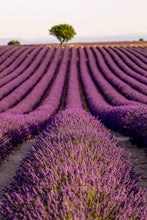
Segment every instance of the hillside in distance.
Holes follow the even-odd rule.
[[[125,42],[136,42],[141,38],[143,38],[146,43],[147,39],[147,35],[140,33],[134,33],[132,34],[121,35],[109,36],[100,36],[102,35],[96,36],[75,36],[73,40],[72,38],[72,41],[68,41],[72,44],[73,43],[77,43],[82,42],[80,43],[89,42],[89,43],[98,42],[102,43],[109,42],[120,42],[118,43]],[[48,44],[57,43],[57,45],[59,41],[54,37],[52,36],[46,35],[48,36],[42,37],[22,38],[20,37],[12,36],[8,38],[7,37],[3,38],[0,38],[0,45],[7,45],[9,41],[14,40],[18,40],[21,44],[25,45],[26,44],[45,44],[50,43]]]

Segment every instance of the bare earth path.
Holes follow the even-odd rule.
[[[35,142],[35,138],[32,139],[27,141],[22,144],[18,145],[13,151],[13,152],[9,154],[9,155],[3,162],[0,166],[0,202],[2,199],[3,190],[4,186],[8,186],[9,182],[12,181],[14,175],[20,164],[22,160],[27,154],[30,148],[31,144],[33,144]]]
[[[12,181],[19,166],[22,160],[27,154],[29,150],[31,145],[34,143],[36,138],[34,138],[32,139],[27,141],[22,144],[18,145],[13,151],[13,152],[9,154],[9,155],[3,162],[0,166],[0,201],[2,201],[3,193],[4,186],[8,186],[11,181]],[[0,220],[4,220],[7,218],[3,218],[0,213]]]
[[[2,198],[4,186],[8,186],[11,181],[12,181],[16,171],[19,167],[20,164],[22,160],[27,154],[32,144],[35,143],[36,138],[34,136],[34,138],[25,142],[17,147],[16,148],[3,162],[0,166],[0,201],[2,201]],[[143,188],[147,189],[147,152],[144,148],[140,148],[133,144],[131,142],[127,136],[123,136],[123,135],[117,132],[111,131],[111,132],[115,137],[116,141],[117,139],[118,146],[125,148],[126,151],[130,151],[133,159],[137,160],[135,163],[134,161],[135,167],[134,171],[139,174],[140,174],[139,181],[138,185],[143,187]],[[0,220],[4,220],[5,219],[0,216]]]
[[[111,131],[111,132],[115,137],[119,146],[126,149],[125,150],[130,152],[132,154],[132,158],[137,161],[134,161],[135,166],[134,168],[134,172],[140,174],[139,180],[138,184],[144,188],[147,189],[147,149],[146,149],[142,147],[138,147],[137,145],[131,143],[128,136],[125,136],[117,132]]]

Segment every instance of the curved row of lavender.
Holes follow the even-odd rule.
[[[55,48],[52,47],[47,53],[37,69],[36,69],[35,73],[24,82],[18,87],[10,93],[11,94],[4,99],[0,102],[0,103],[4,101],[8,104],[4,105],[6,110],[8,110],[4,112],[19,113],[24,113],[28,112],[33,111],[35,107],[40,101],[43,96],[42,94],[44,94],[47,86],[48,86],[53,76],[55,70],[58,64],[59,59],[61,50],[58,51],[55,56],[53,61],[49,67],[48,66],[50,59]],[[34,94],[34,90],[36,91],[37,89],[37,93]],[[3,108],[0,108],[1,112]],[[39,93],[38,94],[38,95],[35,94]],[[7,105],[7,109],[6,106],[6,105]]]
[[[135,51],[140,54],[146,58],[147,58],[147,53],[146,55],[147,47],[138,47],[140,48],[136,47],[132,47],[133,51]]]
[[[128,100],[130,97],[130,100],[132,100],[136,99],[141,102],[142,101],[142,94],[134,94],[131,87],[129,85],[125,84],[118,78],[114,76],[113,72],[109,70],[109,69],[105,63],[103,58],[101,57],[103,56],[99,56],[97,49],[93,48],[93,49],[96,54],[96,63],[94,57],[94,56],[90,49],[88,48],[86,48],[86,52],[88,57],[88,62],[90,71],[98,87],[104,95],[108,102],[113,105],[115,106],[128,104],[135,103],[133,102]],[[86,59],[84,57],[84,53],[85,52],[81,53],[82,59]],[[143,97],[147,99],[147,96],[143,96]],[[144,100],[143,98],[143,101],[147,101],[147,100]],[[98,61],[98,65],[97,67],[97,63]]]
[[[13,80],[10,81],[6,84],[0,88],[0,100],[2,99],[9,94],[16,88],[20,85],[26,81],[24,80],[26,80],[32,76],[36,73],[36,69],[37,67],[41,62],[42,57],[45,53],[47,49],[47,48],[44,47],[41,51],[38,47],[39,51],[40,50],[38,54],[37,55],[37,56],[33,62],[31,62],[31,64],[25,71],[24,70],[22,74],[18,75],[18,77],[13,79]]]
[[[18,62],[16,61],[20,59],[16,59],[20,57],[21,57],[24,51],[26,51],[26,48],[24,47],[22,47],[20,48],[13,53],[9,58],[5,59],[5,60],[0,66],[0,71],[2,71],[6,69],[6,67],[12,66],[12,64],[15,68],[15,62]]]
[[[33,82],[34,86],[27,92],[30,83],[30,79],[26,81],[23,84],[24,95],[23,100],[20,96],[20,101],[15,105],[4,112],[13,113],[26,113],[34,110],[34,109],[40,101],[42,99],[43,95],[49,84],[53,76],[55,70],[58,63],[59,55],[61,54],[56,53],[56,56],[54,57],[54,61],[49,65],[50,60],[53,52],[55,48],[53,47],[48,51],[43,61],[35,73],[38,72],[41,77],[39,77],[39,79],[36,84]],[[21,92],[22,86],[21,86],[16,89],[15,89],[14,93],[18,92],[19,89]],[[36,77],[32,76],[35,80],[36,82]]]
[[[139,66],[145,70],[147,71],[147,63],[145,58],[144,60],[144,57],[135,53],[135,54],[131,52],[130,54],[130,51],[125,49],[124,51],[124,48],[120,47],[120,50],[126,55],[134,62]]]
[[[10,47],[12,48],[5,47],[7,48],[3,49],[2,50],[3,53],[1,54],[0,61],[0,65],[4,64],[2,63],[6,61],[5,60],[15,53],[16,51],[20,49],[20,47],[18,46],[15,47]]]
[[[10,46],[9,48],[5,46],[1,46],[0,49],[0,56],[4,54],[4,53],[10,49]]]
[[[69,49],[65,48],[63,55],[60,56],[61,48],[55,51],[55,55],[49,67],[48,71],[44,76],[26,96],[25,93],[25,89],[27,90],[27,83],[31,85],[31,81],[27,80],[23,83],[26,85],[22,91],[25,96],[23,99],[19,100],[18,104],[13,107],[8,109],[6,113],[1,113],[0,116],[1,129],[0,131],[1,141],[0,145],[1,161],[17,143],[31,137],[43,128],[50,117],[58,111],[63,101],[65,108],[69,108],[77,102],[79,103],[80,95],[79,83],[77,77],[78,72],[80,69],[80,75],[85,96],[91,113],[97,116],[109,127],[125,132],[136,140],[144,142],[146,145],[147,139],[146,129],[147,111],[146,105],[141,104],[138,102],[126,98],[114,87],[110,84],[99,70],[94,59],[94,55],[89,48],[83,49],[84,48],[72,49],[71,54],[71,58],[69,58]],[[59,58],[62,58],[57,75],[45,99],[39,104],[40,100],[44,97],[44,93],[50,82],[51,76],[56,69]],[[45,55],[50,53],[52,49],[49,50],[40,48],[36,57],[36,58],[40,57],[44,66],[43,69],[47,65],[46,61],[47,57]],[[66,100],[63,100],[63,91],[65,86],[66,72],[69,72],[67,91]],[[125,87],[120,84],[120,90],[128,92]],[[87,51],[88,61],[88,65],[86,58],[84,49]],[[21,83],[16,90],[17,91],[21,91]],[[17,92],[13,90],[12,94],[15,93],[15,97],[17,100]],[[8,104],[11,105],[11,92]],[[103,66],[103,70],[108,70],[108,67]],[[68,59],[70,59],[69,69],[67,68],[68,64]],[[80,103],[79,108],[84,106]],[[40,54],[45,54],[42,58]],[[76,90],[76,96],[73,95]],[[21,78],[23,73],[18,77]],[[78,62],[80,62],[79,68],[78,66]],[[39,67],[35,70],[38,71]],[[29,70],[31,63],[28,68]],[[73,86],[73,81],[75,82]],[[21,114],[26,113],[28,114]]]
[[[146,70],[145,70],[139,66],[133,61],[123,53],[120,49],[115,47],[116,48],[112,48],[125,62],[130,67],[138,73],[144,76],[147,76],[147,74]]]
[[[118,55],[119,54],[117,54],[113,51],[111,47],[109,47],[105,48],[107,47],[103,48],[107,51],[112,58],[113,60],[123,72],[126,76],[130,76],[140,82],[145,84],[146,86],[147,82],[147,78],[146,77],[141,75],[137,73],[126,64]]]
[[[78,81],[78,71],[76,68],[77,63],[76,58],[76,49],[72,47],[69,69],[67,92],[65,99],[65,110],[53,117],[48,121],[46,130],[38,139],[36,143],[31,149],[28,155],[24,160],[22,165],[22,169],[18,170],[14,181],[11,185],[11,189],[7,189],[1,205],[1,212],[9,219],[66,219],[130,219],[145,219],[146,211],[145,191],[138,187],[136,179],[132,174],[132,162],[129,154],[118,148],[109,132],[99,121],[83,110]],[[61,101],[64,84],[69,53],[69,48],[66,48],[61,63],[61,67],[47,98],[45,99],[44,104],[29,114],[26,114],[26,120],[30,116],[42,116],[50,113],[51,106],[58,109]],[[81,65],[86,68],[84,56],[82,63],[80,58]],[[95,91],[90,88],[91,92]],[[40,113],[35,115],[34,113]]]
[[[110,70],[105,62],[105,61],[99,51],[95,48],[93,48],[94,53],[96,57],[96,61],[98,62],[98,65],[104,76],[112,86],[116,88],[120,93],[128,99],[140,102],[147,104],[147,96],[139,92],[135,89],[132,88],[130,84],[131,84],[131,80],[129,85],[116,76],[114,75],[113,71]],[[100,47],[99,50],[102,50]],[[141,85],[144,86],[145,88],[145,85]]]
[[[11,184],[11,188],[7,188],[0,207],[1,213],[8,219],[22,219],[26,220],[37,219],[43,220],[44,219],[86,219],[90,220],[97,219],[118,219],[120,220],[135,219],[145,220],[147,213],[145,196],[146,192],[137,186],[137,179],[132,173],[132,165],[133,161],[130,158],[130,154],[126,152],[122,149],[117,147],[113,138],[107,129],[96,119],[89,113],[81,109],[68,109],[51,118],[45,131],[39,137],[29,152],[27,157],[23,161],[21,168],[17,172],[15,179]]]
[[[1,140],[0,147],[0,163],[11,150],[19,143],[33,136],[43,129],[45,125],[51,116],[57,112],[60,106],[64,85],[66,73],[66,71],[68,59],[69,48],[66,48],[64,52],[63,58],[61,62],[61,67],[55,80],[46,98],[40,106],[33,111],[27,114],[21,114],[1,113],[0,116],[0,120],[1,124],[0,133]],[[61,51],[61,47],[58,52],[58,55]],[[37,97],[38,90],[37,90],[35,94]],[[52,65],[52,68],[54,68],[54,65]],[[57,57],[56,58],[58,61]]]
[[[0,87],[7,83],[11,80],[15,78],[25,70],[25,68],[28,68],[28,65],[31,64],[31,63],[33,59],[33,55],[35,58],[35,53],[33,52],[36,52],[37,54],[36,47],[32,48],[34,47],[30,47],[26,49],[12,64],[7,67],[2,71],[1,70],[0,77]],[[37,49],[38,51],[38,48]]]
[[[104,96],[101,92],[98,92],[97,88],[94,84],[92,79],[88,72],[87,62],[86,61],[84,52],[82,48],[79,48],[80,70],[81,78],[84,90],[89,107],[91,112],[96,116],[103,121],[104,124],[110,128],[114,129],[121,132],[125,132],[128,135],[134,139],[139,143],[144,145],[147,146],[147,106],[143,104],[137,102],[129,103],[124,103],[124,97],[117,93],[117,90],[116,92],[111,90],[107,91]],[[119,103],[123,102],[122,103],[122,105],[118,106],[114,106],[109,102],[108,104],[108,98],[110,101],[114,98],[113,102],[115,101]],[[94,62],[93,65],[90,65],[94,67]],[[105,86],[105,84],[102,85]]]
[[[138,82],[138,80],[133,78],[130,76],[129,76],[123,71],[119,68],[108,53],[102,48],[100,48],[100,51],[103,56],[104,56],[106,64],[110,69],[112,72],[111,76],[112,74],[113,76],[113,74],[121,80],[129,85],[133,88],[141,93],[145,94],[146,96],[147,94],[147,90],[145,81],[144,83]],[[144,78],[146,79],[145,76]]]
[[[0,101],[0,112],[4,111],[12,107],[21,101],[26,95],[26,94],[30,93],[30,92],[36,85],[41,79],[43,77],[44,71],[46,67],[46,56],[43,60],[43,62],[40,62],[39,67],[35,70],[34,74],[31,74],[27,80],[23,80],[23,82],[17,87],[13,90],[5,97]],[[11,89],[15,86],[15,82],[11,81],[11,85],[7,87],[8,86],[3,87],[6,89],[0,88],[4,90],[2,91],[8,91],[10,87]],[[47,60],[51,55],[49,52],[47,55]],[[58,53],[55,54],[58,56],[60,56],[60,54]],[[56,67],[56,62],[54,62],[53,63]],[[16,78],[16,80],[16,85],[18,82]],[[36,62],[38,63],[40,59]],[[24,74],[23,77],[20,79],[24,78]],[[26,77],[27,73],[25,76]]]
[[[132,50],[128,47],[126,47],[126,50],[130,52],[131,55],[132,53],[135,57],[139,58],[139,60],[146,64],[147,64],[146,59],[141,53],[138,53],[139,51],[138,52],[134,50]]]

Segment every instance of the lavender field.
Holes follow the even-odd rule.
[[[135,145],[146,147],[147,143],[147,46],[127,47],[121,46],[98,46],[92,45],[65,47],[30,45],[20,46],[0,46],[0,53],[0,166],[5,161],[10,153],[14,151],[17,145],[38,135],[35,143],[31,146],[29,151],[16,173],[15,179],[11,182],[10,187],[5,189],[3,200],[0,204],[1,215],[8,219],[24,219],[28,220],[41,219],[72,219],[76,220],[92,219],[145,220],[147,215],[146,200],[146,191],[137,185],[137,176],[132,172],[133,162],[130,153],[117,146],[116,142],[108,129],[119,132],[128,136]]]

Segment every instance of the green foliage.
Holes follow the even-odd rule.
[[[57,37],[57,38],[61,43],[62,46],[63,44],[63,43],[68,41],[72,39],[76,33],[74,29],[71,25],[65,24],[58,24],[60,25],[56,25],[52,27],[49,31],[50,35],[52,35],[56,37]]]
[[[140,38],[139,41],[144,41],[144,39],[142,38]]]
[[[10,42],[9,40],[8,45],[20,45],[20,42],[16,40],[17,41],[13,40],[11,41]]]

